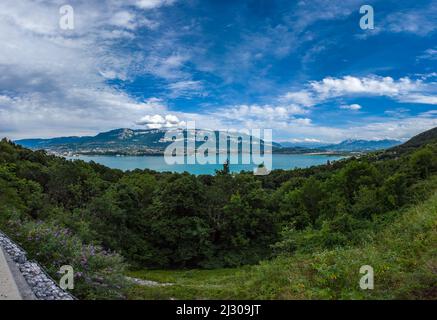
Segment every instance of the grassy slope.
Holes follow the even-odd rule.
[[[428,200],[418,205],[396,213],[397,217],[385,228],[372,237],[368,243],[356,248],[341,248],[313,253],[278,258],[264,262],[256,266],[232,269],[176,271],[142,271],[132,272],[130,276],[163,282],[171,282],[176,284],[168,287],[147,287],[135,286],[130,291],[130,299],[208,299],[337,299],[437,299],[437,190]],[[375,290],[360,290],[359,285],[359,268],[363,265],[371,265],[375,272]],[[434,183],[430,187],[436,188]]]

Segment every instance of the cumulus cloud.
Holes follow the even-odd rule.
[[[135,123],[138,125],[144,125],[151,129],[172,128],[180,128],[185,126],[185,122],[184,121],[180,121],[178,117],[175,115],[169,114],[164,116],[157,114],[153,115],[147,115],[143,117],[138,121]]]
[[[297,103],[303,106],[310,106],[327,101],[334,98],[353,96],[385,96],[396,100],[400,102],[410,102],[426,104],[436,104],[435,82],[424,82],[423,77],[420,79],[412,79],[408,77],[404,77],[397,80],[390,77],[384,77],[373,75],[367,77],[345,76],[341,78],[327,77],[319,81],[310,81],[306,89],[294,92],[289,92],[284,95],[283,99]]]
[[[375,76],[371,77],[364,77],[360,78],[352,76],[346,76],[342,78],[335,78],[329,77],[325,78],[321,81],[314,81],[310,83],[311,88],[318,94],[323,97],[333,97],[337,96],[358,94],[377,95],[383,95],[392,96],[411,91],[418,88],[421,85],[420,80],[413,81],[406,77],[398,80],[397,81],[390,77],[379,77]]]
[[[237,123],[248,128],[262,127],[275,129],[276,137],[295,137],[300,140],[302,136],[327,142],[337,142],[347,138],[368,139],[372,140],[385,138],[392,139],[405,139],[437,125],[434,112],[412,116],[404,112],[401,116],[397,113],[389,114],[383,119],[362,117],[358,123],[350,123],[337,127],[328,127],[313,121],[311,115],[317,105],[341,98],[377,96],[384,96],[400,102],[410,102],[428,104],[436,104],[435,86],[433,82],[426,82],[430,77],[423,75],[417,79],[406,77],[397,79],[372,75],[366,77],[346,76],[339,78],[327,77],[319,81],[311,81],[302,89],[286,93],[279,98],[277,104],[265,105],[241,105],[229,107],[216,113],[215,116],[222,119],[227,123]],[[341,109],[356,111],[363,109],[359,103],[339,105]]]

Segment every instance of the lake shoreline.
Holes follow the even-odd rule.
[[[164,152],[148,153],[140,153],[136,154],[117,152],[118,153],[106,152],[101,153],[95,152],[89,153],[85,152],[75,153],[69,153],[71,152],[66,153],[52,152],[49,151],[49,153],[57,156],[65,157],[96,156],[134,157],[165,156]],[[348,156],[354,154],[362,154],[362,152],[349,152],[322,151],[318,152],[289,152],[285,153],[281,152],[272,152],[266,154],[279,155],[316,155],[339,156]],[[238,154],[250,155],[250,153],[240,153],[232,152],[227,154],[233,155]],[[216,153],[216,156],[224,155],[226,153]],[[184,154],[185,156],[188,154]]]
[[[197,175],[206,174],[215,174],[217,170],[223,170],[223,159],[216,159],[215,163],[200,164],[194,159],[189,159],[192,161],[187,161],[187,157],[178,157],[178,163],[167,163],[164,156],[122,156],[100,155],[96,156],[82,155],[74,156],[62,156],[69,160],[82,160],[88,162],[92,161],[111,168],[126,171],[131,171],[137,169],[143,170],[147,169],[159,172],[186,172]],[[281,169],[284,170],[290,170],[298,168],[305,168],[313,166],[322,165],[345,158],[347,156],[330,154],[272,154],[271,170]],[[259,166],[251,161],[245,162],[239,157],[238,163],[234,164],[231,162],[229,167],[231,172],[236,173],[244,171],[252,171]]]

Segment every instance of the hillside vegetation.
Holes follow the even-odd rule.
[[[171,271],[144,271],[130,272],[131,276],[174,284],[173,286],[157,287],[137,286],[130,291],[130,297],[137,299],[168,299],[172,298],[183,299],[437,299],[437,191],[428,200],[407,210],[400,210],[391,214],[390,223],[385,223],[381,231],[372,232],[366,242],[356,247],[339,247],[328,250],[318,250],[314,253],[291,255],[285,254],[270,261],[265,261],[256,266],[230,269]],[[374,269],[374,279],[375,285],[373,290],[360,290],[359,280],[362,275],[359,270],[362,265],[371,265]],[[436,178],[427,185],[435,189]]]
[[[418,148],[424,145],[429,144],[435,143],[436,138],[437,134],[437,127],[419,134],[415,136],[405,143],[399,146],[394,147],[393,150],[400,151],[398,152],[403,152],[417,148]]]
[[[343,277],[339,278],[339,273],[348,270],[349,281],[356,281],[356,264],[376,264],[394,243],[384,241],[387,251],[375,240],[387,227],[402,223],[403,213],[428,199],[436,189],[437,157],[437,137],[430,139],[428,134],[425,142],[413,148],[394,149],[305,169],[275,170],[266,176],[255,176],[251,173],[230,174],[227,167],[213,175],[194,176],[187,173],[159,173],[148,170],[121,171],[82,161],[70,161],[38,151],[31,151],[4,140],[0,142],[0,229],[17,241],[56,278],[60,266],[67,264],[74,266],[76,281],[74,294],[81,298],[112,298],[143,297],[142,293],[133,295],[124,277],[126,270],[163,269],[218,269],[254,265],[266,261],[237,277],[245,285],[234,287],[233,296],[270,298],[317,297],[336,298],[353,297],[352,293],[341,292]],[[425,253],[431,255],[427,240],[417,229],[417,252],[410,252],[410,258]],[[422,284],[430,282],[423,270],[435,270],[414,257],[409,263],[416,261],[420,277],[424,277]],[[409,288],[404,295],[410,297],[427,296],[426,288]],[[392,241],[398,241],[400,257],[410,244],[401,242],[403,234],[393,234]],[[404,271],[388,264],[393,270],[393,277],[404,277]],[[372,255],[363,263],[353,257],[366,256],[366,247]],[[292,286],[305,287],[302,292]],[[333,282],[326,281],[327,276],[333,277]],[[388,290],[396,288],[395,282]]]

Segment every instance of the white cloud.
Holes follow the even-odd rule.
[[[203,85],[201,81],[185,80],[175,82],[171,83],[167,86],[168,88],[171,92],[170,97],[175,97],[197,95],[201,95],[203,90]]]
[[[185,79],[190,76],[188,73],[183,71],[184,66],[187,61],[191,58],[187,55],[174,53],[168,56],[164,57],[158,55],[154,56],[150,56],[147,58],[148,62],[145,67],[146,71],[160,78],[167,80],[177,81],[181,79]]]
[[[136,120],[146,113],[164,113],[168,112],[164,104],[152,101],[139,102],[132,100],[129,96],[106,89],[101,90],[80,88],[72,89],[67,93],[63,93],[55,99],[44,94],[38,93],[28,94],[13,98],[1,96],[0,101],[0,121],[1,135],[13,138],[40,137],[50,137],[62,135],[80,135],[93,134],[99,131],[122,127],[130,127]]]
[[[405,77],[396,80],[391,77],[384,77],[372,75],[367,77],[345,76],[341,78],[327,77],[319,81],[310,81],[306,89],[294,92],[288,92],[281,98],[306,106],[310,106],[327,101],[334,98],[352,96],[385,96],[396,100],[400,102],[411,102],[425,104],[437,104],[436,98],[435,83],[431,82],[430,83],[424,82],[423,77],[420,79],[412,79]]]
[[[184,121],[180,121],[178,117],[177,116],[172,114],[168,114],[164,116],[157,114],[153,115],[147,115],[141,118],[136,124],[139,125],[145,125],[149,128],[153,129],[168,128],[180,128],[186,125]]]
[[[116,26],[119,26],[124,28],[134,30],[137,26],[137,25],[135,21],[135,15],[130,12],[126,11],[122,11],[115,13],[115,14],[111,19],[111,23]]]
[[[299,143],[318,143],[322,142],[322,141],[318,139],[310,138],[297,139],[295,138],[296,139],[292,139],[288,142]]]
[[[394,118],[378,121],[363,125],[355,126],[351,126],[345,129],[344,128],[343,137],[347,137],[359,139],[367,139],[371,140],[384,139],[398,139],[405,140],[419,133],[437,126],[437,118],[429,118],[418,115],[420,116],[410,117],[402,119]]]
[[[437,96],[435,95],[412,94],[411,94],[409,94],[404,97],[400,97],[402,98],[402,102],[407,102],[423,104],[437,105]]]
[[[426,50],[422,54],[417,57],[418,60],[437,60],[437,49],[433,48],[430,48]]]
[[[115,26],[123,28],[130,30],[134,30],[140,27],[144,26],[151,29],[154,29],[160,24],[156,21],[154,21],[144,17],[142,17],[137,14],[133,12],[123,10],[115,13],[110,19],[110,23]]]
[[[301,125],[308,126],[312,124],[312,120],[308,118],[295,118],[297,119],[292,119],[291,122],[296,124]]]
[[[394,139],[403,140],[408,139],[417,134],[437,126],[437,119],[433,113],[425,113],[420,115],[401,118],[393,117],[378,120],[369,118],[361,118],[360,122],[336,127],[329,127],[315,123],[298,123],[294,122],[285,127],[275,127],[275,133],[273,140],[277,141],[284,140],[293,141],[293,139],[302,140],[302,137],[311,137],[322,142],[335,143],[349,138],[356,139],[374,140],[387,139]]]
[[[325,78],[321,81],[314,81],[309,84],[316,93],[323,97],[331,97],[356,94],[381,95],[393,96],[401,93],[408,92],[418,88],[421,84],[419,80],[413,81],[406,77],[402,78],[397,81],[390,77],[379,77],[375,76],[371,77],[364,77],[360,78],[352,76],[346,76],[342,78],[335,78],[329,77]]]
[[[136,6],[142,9],[146,9],[146,10],[158,8],[164,6],[168,6],[173,4],[177,1],[175,0],[139,0],[135,2]]]
[[[315,102],[313,97],[312,97],[310,92],[303,90],[295,92],[288,92],[281,98],[285,101],[291,102],[304,106],[310,106],[314,105]]]
[[[353,104],[349,105],[341,105],[340,107],[341,109],[354,110],[354,111],[359,110],[362,108],[361,105],[357,104]]]
[[[423,75],[418,79],[413,79],[406,77],[396,79],[371,75],[366,77],[346,76],[341,78],[327,77],[320,81],[310,81],[304,89],[290,92],[280,97],[275,103],[263,105],[253,104],[234,105],[219,109],[209,115],[226,127],[233,126],[240,128],[270,128],[274,129],[277,139],[283,138],[287,139],[294,136],[298,139],[305,137],[311,137],[320,141],[335,142],[348,138],[377,139],[385,138],[396,139],[403,139],[437,125],[437,119],[432,119],[434,114],[411,116],[406,113],[399,113],[388,114],[383,118],[361,117],[359,124],[351,124],[341,127],[332,127],[322,126],[312,120],[310,116],[315,105],[339,98],[365,96],[385,96],[400,102],[408,102],[432,104],[436,103],[433,83],[424,82],[429,78]],[[340,105],[340,108],[353,111],[359,111],[363,107],[356,103]]]
[[[238,105],[220,109],[212,114],[214,116],[232,122],[239,122],[258,121],[259,124],[266,123],[273,123],[277,121],[283,122],[292,119],[297,115],[301,115],[306,113],[305,109],[294,104],[286,105],[260,105],[254,104],[252,105]]]
[[[434,2],[428,8],[415,10],[410,10],[406,12],[397,12],[389,15],[386,19],[383,24],[383,28],[388,31],[396,33],[402,32],[415,34],[420,36],[424,36],[436,30],[435,16],[437,13],[437,6]]]

